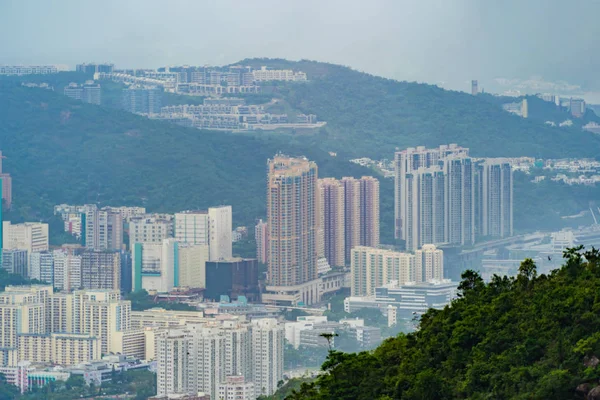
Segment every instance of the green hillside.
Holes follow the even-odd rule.
[[[316,114],[318,118],[327,122],[325,140],[319,140],[323,148],[348,156],[365,156],[373,158],[392,158],[394,149],[420,145],[435,146],[444,143],[458,143],[470,148],[473,156],[530,156],[547,158],[597,156],[600,152],[600,137],[580,130],[552,128],[534,120],[523,119],[503,111],[499,105],[465,93],[449,91],[430,85],[395,81],[359,72],[346,67],[310,61],[290,62],[285,60],[253,59],[240,61],[241,65],[267,65],[277,68],[290,68],[307,72],[310,82],[306,83],[280,84],[272,88],[274,93],[283,97],[295,108],[303,112]]]
[[[538,277],[533,261],[525,259],[516,278],[496,277],[487,285],[472,271],[465,272],[459,288],[461,297],[443,310],[431,310],[422,317],[419,331],[387,340],[373,352],[349,354],[333,351],[321,368],[326,372],[313,383],[305,383],[285,399],[323,400],[328,399],[346,400],[515,399],[582,399],[593,388],[599,386],[600,370],[600,335],[597,330],[600,325],[600,253],[593,249],[585,253],[580,249],[570,253],[563,268]]]
[[[232,204],[234,212],[234,224],[251,224],[256,217],[265,217],[266,173],[266,160],[279,151],[293,155],[304,155],[317,162],[322,176],[364,175],[369,170],[330,156],[323,151],[292,140],[269,137],[261,140],[248,136],[196,130],[156,121],[117,110],[79,103],[51,91],[18,87],[7,83],[0,90],[0,146],[7,158],[4,162],[5,168],[13,177],[13,185],[15,210],[11,217],[33,219],[46,218],[53,205],[61,202],[72,203],[98,202],[103,205],[145,205],[149,210],[174,212],[178,210],[204,208],[219,204]]]
[[[70,82],[83,82],[91,76],[71,72],[45,76],[0,77],[0,148],[7,157],[4,164],[14,177],[14,210],[7,216],[14,220],[47,220],[54,204],[96,202],[102,205],[145,205],[149,210],[171,212],[220,204],[233,204],[234,224],[250,225],[256,217],[265,217],[265,161],[278,151],[309,157],[318,163],[321,176],[370,175],[372,171],[348,163],[349,157],[391,158],[396,147],[440,144],[454,142],[470,147],[474,156],[533,155],[548,157],[598,156],[600,139],[579,130],[551,128],[533,120],[525,120],[502,111],[492,96],[475,97],[430,86],[389,80],[361,73],[342,66],[307,61],[295,62],[257,59],[240,63],[305,70],[311,82],[265,86],[265,94],[248,98],[249,102],[263,102],[271,96],[280,100],[275,106],[286,112],[314,113],[329,124],[312,134],[274,133],[263,132],[239,133],[200,131],[140,117],[118,110],[122,85],[103,81],[103,106],[99,107],[73,101],[62,96],[62,87]],[[573,187],[552,182],[534,185],[528,176],[515,174],[515,230],[519,232],[537,229],[557,229],[566,223],[560,217],[578,213],[600,198],[600,189],[593,187]],[[381,178],[381,238],[384,243],[393,243],[393,180]],[[198,102],[200,98],[165,94],[163,104]],[[56,91],[20,87],[22,81],[51,83]],[[592,221],[586,217],[582,220],[565,221],[574,224],[586,224]],[[328,156],[327,151],[338,151],[338,157]]]

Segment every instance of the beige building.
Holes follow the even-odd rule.
[[[175,214],[174,221],[174,236],[177,241],[193,244],[208,245],[210,261],[231,258],[232,254],[232,210],[231,206],[220,206],[218,207],[212,207],[207,210],[195,211],[186,211]]]
[[[145,329],[139,328],[141,329],[132,329],[124,331],[115,331],[111,337],[110,351],[115,354],[121,354],[135,357],[139,359],[146,359],[146,331],[151,329],[149,328]]]
[[[45,285],[32,285],[30,286],[8,286],[4,292],[0,292],[0,348],[15,348],[19,355],[19,361],[29,361],[52,362],[63,365],[74,364],[100,358],[100,354],[121,353],[145,356],[145,333],[131,330],[131,302],[121,300],[120,290],[78,290],[71,293],[53,293],[53,287]]]
[[[181,286],[193,288],[206,288],[206,263],[209,259],[209,245],[195,245],[187,243],[178,243],[178,264],[179,272],[177,286]]]
[[[410,282],[419,283],[443,279],[443,251],[438,249],[433,245],[424,245],[422,249],[418,250],[413,254],[399,252],[362,246],[355,247],[352,251],[351,274],[351,296],[370,296],[375,294],[375,288],[394,282],[401,286]]]
[[[28,257],[33,252],[40,252],[47,251],[49,248],[48,224],[42,223],[35,223],[29,222],[12,225],[10,221],[3,221],[3,249],[14,249],[27,250]]]
[[[163,239],[173,236],[173,215],[140,215],[129,218],[129,249],[132,250],[135,243],[162,243]]]
[[[369,296],[375,294],[375,288],[389,283],[396,280],[400,285],[414,280],[415,272],[415,256],[411,254],[362,246],[359,246],[352,249],[351,272],[351,296]]]
[[[19,360],[24,360],[34,362],[47,362],[65,366],[78,364],[101,358],[101,341],[97,338],[93,336],[85,334],[67,333],[53,333],[49,334],[22,334],[18,336],[19,343],[18,347],[19,353]]]
[[[317,279],[317,236],[319,227],[317,185],[318,169],[316,164],[304,158],[294,158],[282,155],[277,155],[272,159],[268,161],[268,182],[267,209],[269,232],[269,247],[268,284],[275,286],[290,286],[299,285]]]
[[[324,248],[324,254],[330,266],[345,266],[345,207],[344,184],[333,178],[325,178],[318,181],[319,186],[320,206],[320,211],[319,216],[321,220],[322,234],[322,241]]]
[[[427,245],[423,245],[420,250],[415,251],[416,266],[414,282],[428,282],[432,280],[443,280],[443,250],[437,249],[435,245],[429,244]]]
[[[0,296],[0,348],[7,348],[16,347],[18,343],[18,334],[25,333],[45,333],[46,329],[46,325],[45,306],[36,299],[35,295],[28,293],[2,293]]]
[[[93,335],[101,340],[101,348],[102,354],[106,354],[112,351],[111,347],[112,337],[117,332],[126,331],[130,329],[131,308],[131,302],[122,300],[118,290],[82,290],[73,292],[72,297],[73,316],[72,322],[73,332]]]
[[[189,323],[201,323],[206,321],[203,312],[199,311],[185,311],[167,310],[160,308],[154,308],[144,311],[131,311],[131,326],[133,329],[150,327],[151,328],[166,328],[186,325]]]

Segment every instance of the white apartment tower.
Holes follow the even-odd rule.
[[[53,251],[54,272],[53,277],[54,278],[53,283],[54,287],[63,291],[68,292],[81,288],[82,284],[81,276],[82,260],[81,256],[73,254],[64,249],[58,249]]]
[[[230,259],[232,256],[232,206],[220,206],[218,207],[212,207],[208,209],[209,221],[209,248],[210,260],[214,261]]]
[[[475,204],[474,200],[475,188],[474,165],[470,157],[451,155],[443,160],[444,177],[446,186],[444,191],[445,197],[445,209],[444,213],[445,219],[445,242],[456,245],[466,245],[473,244],[475,240]],[[430,242],[425,241],[418,243],[418,246],[429,243],[440,243],[433,241]]]
[[[178,241],[209,246],[209,256],[211,261],[215,261],[232,258],[232,210],[231,206],[221,206],[219,207],[212,207],[205,211],[186,211],[175,214],[174,225],[174,236]]]
[[[406,149],[395,154],[395,168],[396,172],[395,185],[395,234],[397,239],[405,240],[407,250],[413,251],[425,244],[437,244],[448,243],[456,245],[465,245],[475,243],[475,172],[472,160],[468,156],[468,149],[452,144],[433,149],[421,147]]]
[[[487,159],[476,166],[478,184],[476,194],[476,225],[479,235],[483,236],[502,237],[512,236],[513,232],[513,174],[510,162],[504,159]]]
[[[427,168],[439,165],[439,161],[451,155],[460,156],[468,156],[469,149],[458,146],[454,144],[443,145],[433,149],[428,149],[423,146],[413,148],[409,148],[395,153],[395,238],[406,240],[406,219],[408,200],[405,190],[405,185],[406,175],[421,168]]]
[[[99,210],[95,204],[84,205],[83,221],[82,226],[83,231],[81,235],[85,238],[84,245],[87,249],[98,250],[120,251],[123,243],[123,218],[120,211],[113,211],[109,209],[105,210]]]
[[[436,280],[441,281],[443,278],[443,251],[439,249],[436,249],[435,245],[428,244],[423,246],[420,250],[415,251],[415,282],[428,282],[432,280]]]
[[[189,356],[191,348],[191,338],[187,329],[170,329],[157,335],[155,344],[156,348],[157,366],[157,396],[163,396],[174,393],[186,393],[190,390],[188,388],[189,360]]]
[[[285,334],[283,325],[279,324],[276,319],[269,318],[252,320],[252,339],[253,379],[256,396],[265,395],[269,396],[277,390],[277,384],[283,377],[283,358],[284,340]]]
[[[211,398],[216,398],[219,384],[225,380],[227,367],[226,362],[226,336],[224,331],[217,326],[213,326],[191,325],[193,331],[190,349],[191,358],[188,361],[188,388],[192,388],[194,392],[205,392],[210,394]]]
[[[257,248],[256,252],[258,261],[261,263],[266,264],[268,261],[268,224],[261,219],[260,219],[255,227],[255,239]]]
[[[34,252],[29,255],[29,261],[30,265],[29,276],[31,279],[35,279],[49,284],[53,284],[54,280],[54,262],[53,253],[46,251],[42,252]]]
[[[438,167],[423,167],[406,174],[402,187],[406,205],[402,216],[403,232],[407,250],[416,250],[422,243],[443,243],[445,239],[445,179],[443,171]]]

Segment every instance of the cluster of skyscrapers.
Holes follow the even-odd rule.
[[[257,259],[233,258],[232,206],[221,206],[169,214],[149,214],[141,207],[99,207],[93,204],[78,206],[61,205],[54,208],[64,221],[66,230],[81,239],[81,243],[50,250],[47,223],[2,224],[2,268],[51,285],[10,288],[0,295],[0,367],[26,361],[73,364],[99,358],[100,354],[119,353],[156,360],[158,395],[204,393],[214,397],[253,399],[262,394],[272,394],[283,375],[284,327],[277,319],[229,314],[207,319],[199,312],[186,315],[164,311],[132,312],[130,303],[121,299],[121,292],[147,290],[158,295],[197,288],[208,299],[217,301],[223,296],[278,305],[310,305],[320,302],[323,295],[349,284],[353,296],[346,306],[353,309],[383,307],[393,324],[398,314],[406,311],[405,302],[414,292],[439,307],[453,297],[453,285],[444,279],[444,246],[471,246],[478,237],[503,237],[512,235],[512,168],[506,159],[471,159],[468,149],[453,144],[432,149],[419,146],[395,153],[395,237],[405,242],[406,253],[380,246],[380,214],[379,181],[372,177],[319,178],[317,163],[304,158],[277,154],[267,162],[267,219],[258,221],[255,228]],[[318,329],[298,329],[298,338],[309,342],[331,327],[319,325]],[[259,290],[258,261],[268,265],[264,290]],[[375,335],[375,328],[361,326],[353,331],[358,335]],[[52,347],[60,345],[68,354],[57,354]],[[420,314],[426,306],[411,303]]]
[[[340,180],[332,178],[319,179],[318,183],[319,187],[320,231],[321,236],[320,241],[326,258],[331,266],[345,266],[349,264],[351,248],[358,246],[378,247],[380,242],[379,235],[379,181],[375,178],[366,176],[359,179],[349,177],[345,177]]]
[[[262,260],[268,262],[268,272],[266,292],[262,295],[263,301],[284,304],[310,304],[318,302],[323,292],[323,283],[319,277],[319,272],[326,272],[320,265],[346,266],[349,262],[350,248],[361,245],[379,246],[379,182],[372,177],[335,179],[329,178],[319,180],[317,164],[304,158],[296,158],[278,154],[268,162],[267,213],[267,223],[260,222],[256,227],[257,241],[257,252]]]
[[[477,160],[468,156],[468,149],[453,144],[428,150],[424,147],[410,148],[395,153],[395,237],[405,241],[407,250],[413,251],[425,244],[465,246],[474,244],[476,237],[505,237],[513,234],[513,177],[510,162],[503,159],[489,159]]]

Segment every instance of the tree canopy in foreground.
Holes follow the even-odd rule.
[[[494,277],[490,283],[485,283],[475,271],[464,271],[459,288],[459,298],[443,310],[430,310],[423,316],[418,332],[389,339],[374,351],[349,354],[331,351],[322,368],[324,373],[311,383],[305,383],[285,398],[290,399],[353,399],[357,400],[386,399],[418,400],[435,399],[562,399],[593,398],[600,379],[600,285],[600,252],[593,248],[586,252],[582,246],[565,252],[565,265],[549,274],[538,275],[532,259],[523,260],[517,277]]]

